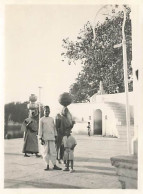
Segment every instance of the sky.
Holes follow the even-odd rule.
[[[16,101],[23,102],[29,99],[30,94],[35,94],[39,98],[39,86],[43,87],[40,91],[41,95],[41,101],[44,105],[48,104],[53,106],[58,104],[59,95],[64,92],[68,92],[71,84],[75,82],[75,79],[81,70],[81,65],[68,65],[67,62],[62,62],[61,54],[63,50],[62,45],[62,39],[68,37],[72,40],[75,40],[81,28],[89,21],[93,24],[96,13],[100,6],[101,5],[57,5],[59,4],[51,5],[28,5],[6,5],[5,14],[5,89],[5,103]]]
[[[5,7],[5,26],[4,30],[5,42],[5,60],[4,73],[5,77],[4,88],[5,93],[4,100],[5,103],[14,102],[23,102],[29,100],[29,95],[34,94],[38,97],[39,102],[39,86],[42,87],[40,91],[41,96],[40,100],[42,104],[51,106],[56,108],[59,104],[58,100],[60,93],[69,92],[69,88],[74,82],[82,68],[81,64],[73,65],[68,65],[67,60],[63,63],[61,53],[63,52],[62,43],[62,39],[69,37],[69,39],[74,41],[80,31],[88,21],[94,26],[99,21],[103,20],[103,13],[108,13],[107,6],[105,8],[104,4],[53,4],[7,4]]]

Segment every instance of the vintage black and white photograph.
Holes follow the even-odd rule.
[[[143,41],[139,27],[143,18],[141,10],[142,4],[131,4],[125,1],[108,3],[101,1],[76,2],[72,1],[67,2],[57,1],[41,3],[39,1],[26,3],[15,2],[4,4],[4,125],[3,140],[4,138],[4,189],[48,189],[74,189],[96,189],[112,189],[119,189],[117,190],[129,189],[137,191],[140,187],[138,177],[138,165],[139,153],[138,145],[139,131],[142,130],[140,124],[140,105],[142,80],[141,75],[141,63],[142,57],[140,45]]]

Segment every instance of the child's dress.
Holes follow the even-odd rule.
[[[71,150],[72,147],[77,144],[77,143],[74,137],[70,135],[69,137],[65,136],[63,138],[63,142],[65,150],[64,153],[64,160],[74,160],[74,150]]]

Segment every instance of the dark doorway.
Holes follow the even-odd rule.
[[[94,134],[97,135],[95,134],[102,135],[102,111],[99,109],[97,109],[94,113]]]

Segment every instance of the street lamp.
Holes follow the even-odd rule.
[[[102,10],[108,6],[106,5],[105,5],[101,7],[97,12],[95,16],[94,26],[99,22],[96,22],[96,19],[101,10]],[[95,36],[96,38],[94,27],[93,30],[93,35],[95,41]]]
[[[125,31],[125,27],[126,15],[126,11],[124,6],[123,10],[124,16],[123,14],[124,20],[123,18],[122,33],[122,38],[123,36],[122,41],[123,54],[123,58],[124,74],[124,81],[125,87],[126,103],[126,116],[127,132],[127,137],[128,151],[130,155],[131,153],[131,144],[130,129],[130,113],[129,108],[128,93],[128,76],[127,69],[128,71],[127,66],[127,55],[126,46]]]
[[[127,132],[127,140],[128,152],[130,155],[131,151],[131,144],[130,127],[130,113],[129,109],[128,94],[128,81],[127,64],[127,55],[126,46],[125,31],[125,27],[126,15],[126,11],[124,6],[122,6],[123,8],[123,16],[122,33],[122,43],[118,44],[119,45],[114,45],[114,48],[117,48],[122,46],[123,50],[123,61],[124,77],[125,92],[126,104],[126,116]],[[96,18],[97,16],[101,10],[107,7],[109,5],[104,5],[106,6],[101,7],[98,11],[96,15]],[[93,28],[94,36],[94,40],[95,38],[95,33]]]
[[[39,88],[39,124],[40,122],[41,114],[41,110],[40,106],[41,102],[41,91],[42,87],[41,86],[37,87]]]

